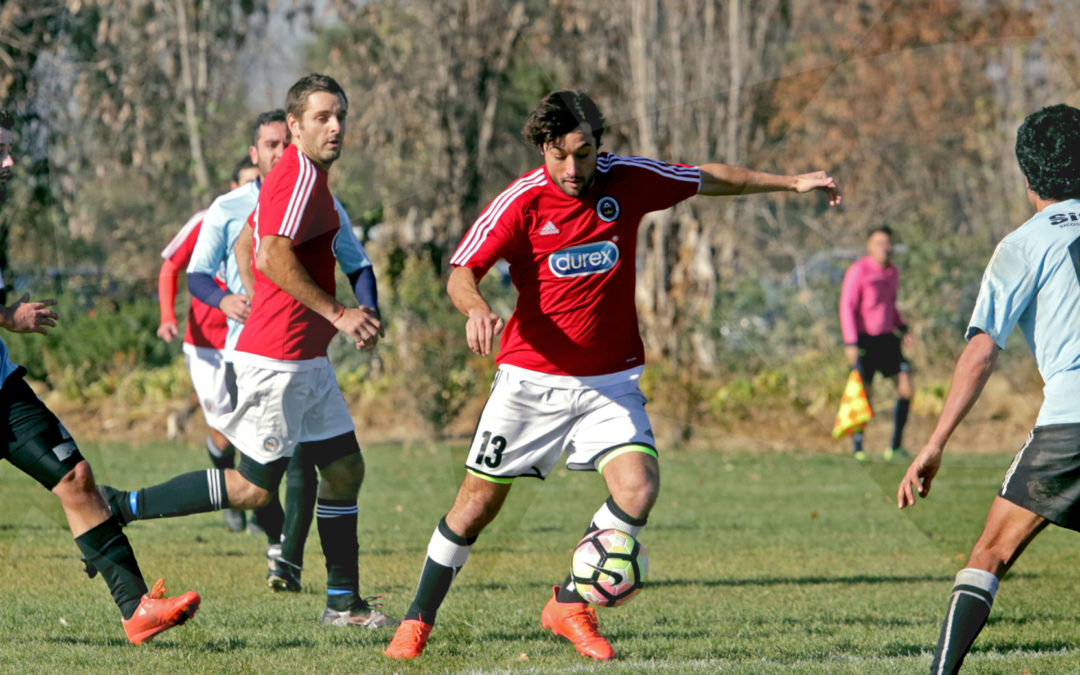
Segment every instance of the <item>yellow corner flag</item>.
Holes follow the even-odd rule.
[[[833,437],[837,439],[845,437],[862,430],[872,418],[873,412],[866,396],[862,380],[857,370],[852,370],[846,383],[832,433]]]

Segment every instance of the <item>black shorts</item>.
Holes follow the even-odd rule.
[[[1031,511],[1062,527],[1080,531],[1080,423],[1039,426],[1033,429],[1024,445],[1016,455],[1005,476],[998,494],[1002,498]]]
[[[21,368],[9,376],[0,390],[0,421],[5,425],[0,439],[0,460],[6,459],[50,490],[83,459],[73,439],[57,418],[43,403],[24,380],[25,369]]]
[[[361,453],[355,433],[351,431],[338,437],[317,441],[308,441],[301,444],[306,458],[322,470],[335,461],[344,457]],[[238,450],[240,457],[237,467],[238,472],[250,482],[263,489],[273,492],[278,488],[291,458],[284,457],[267,464],[262,464]]]
[[[865,383],[872,381],[875,373],[879,372],[886,377],[892,377],[901,372],[909,372],[910,365],[903,355],[901,349],[900,338],[892,333],[873,336],[865,334],[858,334],[859,359],[857,367]]]

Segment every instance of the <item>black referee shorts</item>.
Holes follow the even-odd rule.
[[[900,338],[892,333],[872,336],[865,334],[858,334],[858,347],[860,352],[857,368],[865,383],[872,381],[875,373],[879,372],[886,377],[892,377],[901,372],[909,372],[910,364],[902,354]]]

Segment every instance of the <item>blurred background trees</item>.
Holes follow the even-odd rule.
[[[931,399],[956,354],[985,262],[998,239],[1029,216],[1012,150],[1016,127],[1027,113],[1054,102],[1078,103],[1075,79],[1080,51],[1070,36],[1080,25],[1080,7],[1063,0],[840,0],[828,4],[792,0],[454,0],[434,3],[415,0],[208,1],[187,0],[7,0],[0,9],[0,105],[19,114],[19,179],[1,216],[9,225],[7,278],[28,280],[51,270],[53,282],[38,294],[69,288],[55,280],[85,270],[100,293],[153,280],[159,250],[188,215],[224,190],[227,172],[246,147],[247,124],[259,110],[282,105],[287,84],[308,71],[329,72],[350,95],[349,142],[331,180],[376,258],[387,299],[403,326],[375,364],[342,355],[367,373],[410,370],[410,378],[434,377],[423,395],[442,397],[424,416],[442,426],[460,407],[461,391],[485,386],[453,337],[460,328],[452,311],[422,314],[399,301],[440,294],[448,259],[463,231],[504,185],[541,161],[518,133],[535,100],[555,88],[580,87],[595,96],[609,120],[604,149],[690,163],[719,161],[782,173],[829,169],[845,189],[844,207],[829,210],[821,199],[781,195],[692,200],[646,219],[640,230],[638,303],[643,334],[652,359],[649,385],[685,425],[745,414],[748,401],[771,396],[790,408],[821,416],[832,402],[843,367],[836,307],[842,270],[860,254],[870,225],[892,224],[900,248],[901,305],[921,342],[914,355]],[[290,44],[302,47],[292,65],[255,69]],[[446,350],[461,350],[461,358],[448,366]]]

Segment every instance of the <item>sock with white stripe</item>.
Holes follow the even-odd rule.
[[[420,620],[429,625],[434,625],[438,609],[445,598],[456,575],[465,563],[476,540],[476,537],[467,538],[454,533],[447,524],[444,516],[440,521],[429,542],[425,561],[414,599],[406,614],[405,619]]]
[[[999,585],[999,579],[990,572],[973,568],[964,568],[957,574],[931,668],[932,674],[950,674],[958,672],[968,651],[987,620]]]
[[[161,484],[136,491],[124,493],[122,501],[125,507],[124,521],[172,517],[219,510],[229,507],[227,492],[225,488],[225,471],[217,469],[208,469],[183,474]]]
[[[357,533],[358,509],[356,500],[334,500],[321,498],[317,500],[316,511],[317,524],[324,554],[327,573],[327,608],[342,611],[350,609],[359,598],[358,587],[358,542]]]
[[[595,531],[606,529],[618,529],[636,538],[647,522],[647,517],[639,519],[634,518],[618,507],[613,498],[609,497],[594,515],[590,524],[583,536]],[[583,603],[587,601],[576,592],[572,575],[568,575],[556,596],[556,601],[564,603]]]

